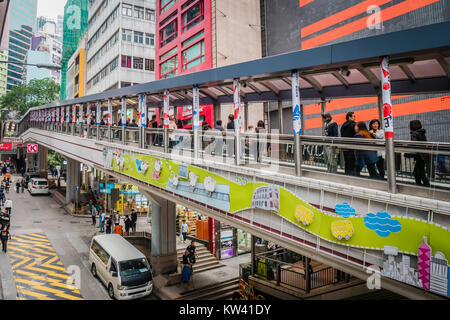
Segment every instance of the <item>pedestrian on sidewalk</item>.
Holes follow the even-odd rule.
[[[132,225],[131,226],[133,232],[136,232],[137,218],[137,213],[134,211],[132,211],[131,216],[131,221]]]
[[[26,186],[26,182],[25,179],[22,179],[21,184],[21,193],[24,193],[24,190]]]
[[[181,226],[181,230],[183,239],[183,243],[185,243],[187,238],[188,226],[185,220],[184,220]]]
[[[88,209],[89,213],[92,214],[93,207],[93,203],[92,200],[89,200]]]
[[[9,215],[11,215],[12,209],[12,201],[11,199],[7,199],[4,204],[4,205],[6,212],[8,212]]]
[[[113,216],[111,215],[108,219],[107,217],[106,224],[106,234],[111,234],[113,220]]]
[[[0,191],[0,204],[2,207],[6,199],[5,196],[3,189],[4,191],[4,186],[2,185],[1,184]],[[1,188],[2,186],[3,188]]]
[[[7,241],[11,239],[11,236],[8,230],[8,227],[6,226],[4,226],[1,232],[0,236],[2,244],[2,249],[4,253],[7,253]]]
[[[96,225],[96,221],[97,211],[95,207],[96,206],[92,206],[91,211],[92,221],[94,226]]]
[[[117,211],[113,211],[113,215],[114,223],[115,226],[119,226],[120,224],[120,216],[118,212]]]
[[[9,184],[9,179],[8,179],[5,184],[5,192],[8,193],[9,193],[10,183]]]
[[[127,215],[125,219],[124,225],[125,223],[125,229],[126,233],[130,233],[129,232],[132,227],[133,223],[131,219],[130,219],[128,215]]]
[[[21,185],[19,180],[17,180],[16,183],[16,193],[19,193],[20,191],[20,185]]]
[[[105,232],[105,224],[106,216],[104,212],[102,211],[101,211],[99,219],[99,222],[100,232]]]

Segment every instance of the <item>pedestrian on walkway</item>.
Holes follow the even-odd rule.
[[[21,184],[21,193],[24,193],[24,190],[26,186],[26,182],[25,179],[22,179]]]
[[[339,137],[338,130],[338,126],[336,122],[332,118],[331,113],[323,113],[322,116],[322,120],[324,123],[324,135],[327,137]],[[332,173],[337,173],[337,167],[336,148],[332,146],[326,146],[324,149],[325,160],[327,165],[327,172]]]
[[[120,224],[120,216],[118,212],[117,211],[113,211],[113,216],[114,224],[115,226],[119,226]]]
[[[182,260],[183,268],[181,277],[183,282],[186,283],[190,281],[191,276],[193,268],[192,263],[190,259],[190,255],[188,250],[185,250],[185,252],[182,258]]]
[[[7,199],[6,201],[5,199],[4,205],[6,212],[10,215],[11,215],[12,209],[12,201],[11,199]]]
[[[111,215],[108,219],[107,217],[106,224],[106,234],[111,234],[112,227],[113,221],[113,216]]]
[[[16,193],[19,193],[20,191],[20,185],[21,185],[19,180],[17,180],[16,183]]]
[[[5,193],[7,193],[8,195],[10,186],[9,180],[8,178],[5,184]]]
[[[355,172],[357,176],[360,176],[360,173],[363,167],[367,166],[368,171],[371,178],[375,179],[379,179],[379,174],[376,168],[376,164],[378,160],[378,156],[376,151],[368,150],[357,150],[355,153],[356,160],[355,165]],[[354,137],[357,138],[372,139],[372,137],[368,131],[366,124],[362,120],[355,125],[355,131],[356,133]]]
[[[100,232],[105,232],[105,222],[106,216],[104,212],[105,211],[101,211],[99,218],[99,222]]]
[[[2,207],[6,199],[5,196],[3,189],[4,191],[4,188],[3,183],[0,188],[0,204]]]
[[[125,227],[125,228],[126,233],[130,233],[129,232],[132,227],[132,223],[133,224],[131,219],[130,219],[128,215],[125,218],[125,223],[124,221]]]
[[[369,132],[374,139],[380,139],[384,140],[385,138],[385,134],[383,129],[381,129],[381,125],[379,120],[378,119],[374,119],[370,121],[369,126]],[[377,151],[378,159],[377,164],[377,168],[381,179],[384,179],[385,173],[384,159],[385,157],[385,151]]]
[[[131,216],[131,221],[132,225],[131,226],[133,232],[136,232],[137,218],[137,213],[134,211],[132,211]]]
[[[413,174],[415,178],[416,184],[420,186],[430,187],[429,181],[427,177],[426,170],[427,164],[429,164],[429,156],[425,154],[417,153],[412,155],[415,161],[415,165],[414,167]],[[412,120],[409,124],[410,133],[411,137],[411,141],[427,141],[426,134],[426,130],[422,128],[422,124],[421,124],[420,120]]]
[[[92,200],[89,200],[88,209],[88,211],[91,215],[92,213],[93,208],[93,204]]]
[[[187,238],[188,226],[185,220],[184,220],[181,226],[181,230],[183,238],[183,243],[185,243]]]
[[[346,115],[346,122],[342,125],[340,130],[341,134],[341,137],[348,138],[354,138],[355,134],[356,116],[354,112],[348,112]],[[355,175],[355,154],[354,150],[343,150],[345,166],[345,175]]]
[[[11,236],[8,230],[8,227],[6,226],[4,226],[1,232],[0,236],[2,244],[2,249],[4,253],[7,253],[7,241],[11,239]]]
[[[96,225],[96,221],[97,211],[95,207],[96,206],[92,206],[91,212],[92,220],[94,226]]]
[[[187,248],[186,250],[189,252],[190,258],[190,259],[192,266],[196,263],[196,258],[197,260],[198,256],[196,252],[196,248],[195,243],[194,241],[191,241],[191,243]]]

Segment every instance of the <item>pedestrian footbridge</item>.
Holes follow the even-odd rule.
[[[394,141],[392,130],[383,140],[330,138],[301,135],[303,113],[299,108],[301,95],[337,97],[377,95],[381,87],[389,92],[379,96],[383,123],[387,132],[391,126],[392,108],[388,108],[391,90],[398,94],[450,92],[449,74],[420,75],[425,68],[415,68],[413,64],[432,65],[443,56],[450,57],[450,36],[445,31],[450,25],[444,24],[360,40],[272,57],[239,65],[210,70],[62,102],[30,110],[19,124],[19,132],[25,142],[34,142],[45,148],[56,150],[66,157],[86,164],[133,183],[157,197],[181,204],[257,236],[363,279],[375,270],[381,272],[381,287],[411,298],[433,298],[449,296],[450,220],[450,182],[440,160],[450,158],[450,143]],[[240,120],[235,121],[236,130],[229,132],[199,130],[198,105],[212,103],[216,109],[223,103],[234,102],[236,118],[240,119],[241,99],[250,102],[293,100],[293,135],[278,134],[273,130],[251,134],[240,129]],[[331,170],[322,154],[328,149],[338,156],[344,151],[386,151],[387,179],[371,179],[364,170],[359,177],[345,175],[342,166]],[[382,87],[377,77],[366,72],[379,66],[379,58],[387,56],[395,63],[417,71],[414,82],[393,76]],[[168,105],[180,106],[194,104],[194,130],[168,130]],[[418,154],[429,160],[431,187],[416,186],[412,177],[413,156]],[[163,129],[146,129],[148,108],[156,108],[165,107]],[[114,126],[115,113],[124,120],[126,108],[135,108],[139,115],[139,127]],[[326,77],[342,78],[335,74],[342,66],[366,76],[366,81],[341,80],[339,85]],[[389,75],[385,58],[379,72]],[[108,125],[100,125],[103,114],[108,116]]]

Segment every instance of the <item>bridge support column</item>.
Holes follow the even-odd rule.
[[[166,200],[152,195],[153,201],[151,201],[152,217],[152,229],[151,252],[151,261],[154,274],[164,274],[176,272],[178,265],[176,247],[176,203]]]
[[[72,159],[67,159],[66,184],[66,204],[73,202],[77,205],[79,198],[80,185],[81,181],[80,166],[80,162]]]
[[[48,176],[48,148],[45,147],[41,145],[39,145],[38,162],[39,160],[39,173],[42,178],[47,178]]]

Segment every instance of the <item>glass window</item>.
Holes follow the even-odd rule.
[[[134,31],[134,42],[136,43],[143,44],[143,32],[140,32]]]
[[[134,69],[138,69],[142,70],[143,68],[143,58],[133,57],[133,67]]]
[[[176,1],[177,0],[161,0],[161,13],[162,13],[169,9]]]
[[[173,20],[171,23],[162,30],[160,32],[161,43],[161,47],[169,43],[177,37],[177,20]]]
[[[110,257],[108,253],[95,241],[93,241],[91,248],[94,252],[100,259],[106,266],[108,262]]]
[[[183,15],[183,32],[184,32],[190,29],[202,21],[204,16],[203,11],[203,1],[199,1],[199,2],[186,11]]]
[[[155,11],[150,9],[146,9],[145,14],[145,19],[151,21],[155,21]]]
[[[121,66],[125,68],[131,68],[131,56],[122,55],[122,59]]]
[[[160,57],[160,61],[164,61],[167,58],[173,54],[177,52],[177,47],[174,47],[173,49],[169,51],[165,54],[161,56]]]
[[[122,277],[126,277],[148,272],[150,271],[150,267],[146,259],[142,258],[140,259],[119,262],[120,276]]]
[[[132,14],[132,5],[124,3],[122,5],[122,15],[126,16],[130,16],[131,18]]]
[[[152,34],[146,33],[145,36],[145,45],[150,46],[154,46],[154,34]]]
[[[134,16],[135,18],[144,19],[144,8],[142,7],[135,6],[134,9]]]
[[[145,59],[145,70],[150,71],[154,71],[154,60],[152,59]]]
[[[161,78],[167,78],[172,76],[177,75],[177,56],[174,56],[174,57],[166,61],[160,65],[161,73]]]
[[[204,33],[204,31],[202,31],[198,33],[182,43],[182,46],[185,47],[192,43],[194,43],[194,42],[202,37],[203,37]]]
[[[200,64],[204,62],[205,61],[204,40],[202,40],[188,49],[184,51],[183,52],[183,71],[187,70]]]
[[[122,40],[124,41],[131,42],[132,40],[132,30],[124,29],[122,31]]]

